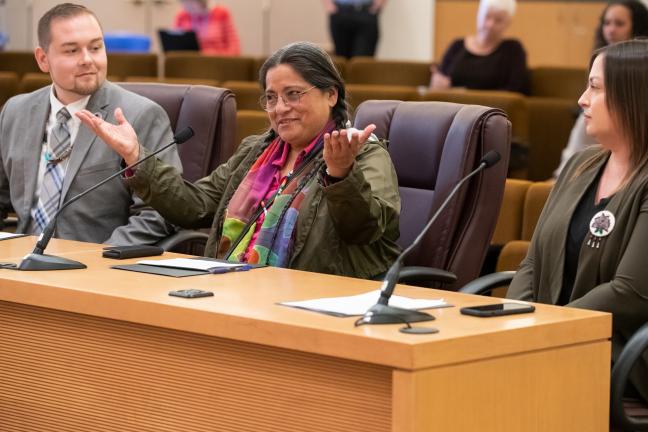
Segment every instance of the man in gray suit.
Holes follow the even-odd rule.
[[[5,217],[12,207],[18,217],[18,232],[39,234],[62,203],[120,169],[121,158],[80,122],[75,113],[84,108],[113,123],[115,107],[123,107],[123,113],[132,123],[142,144],[152,151],[173,140],[168,117],[162,108],[153,102],[106,81],[107,61],[100,24],[94,14],[85,7],[66,3],[54,7],[40,19],[38,27],[39,46],[34,53],[41,70],[51,75],[53,85],[28,94],[19,95],[9,100],[0,114],[0,216]],[[56,237],[61,238],[117,245],[154,243],[172,233],[173,229],[158,213],[144,206],[119,179],[115,179],[63,210],[57,221]],[[182,167],[174,147],[161,154],[161,158],[177,167]]]

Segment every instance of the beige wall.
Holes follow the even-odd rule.
[[[427,61],[440,58],[448,45],[454,39],[474,32],[477,0],[389,0],[381,16],[381,36],[377,56],[383,59],[401,59]],[[518,11],[508,35],[521,39],[526,49],[530,65],[572,66],[585,67],[591,50],[594,29],[599,15],[604,6],[603,2],[525,2],[518,2]],[[230,8],[240,34],[243,54],[258,56],[266,55],[287,43],[298,40],[310,40],[328,49],[333,49],[328,30],[328,21],[320,0],[217,0],[210,4],[223,4]],[[76,0],[96,11],[107,31],[123,30],[153,35],[153,49],[157,49],[156,28],[171,26],[172,18],[179,6],[177,0]],[[9,49],[32,49],[35,39],[35,24],[44,11],[61,0],[5,0],[3,20],[11,35]]]
[[[334,49],[329,35],[328,19],[320,0],[220,0],[212,4],[220,3],[228,6],[234,16],[240,34],[243,52],[250,55],[266,55],[288,43],[300,40],[309,40],[329,50]],[[378,46],[377,57],[387,59],[404,59],[428,61],[432,58],[434,0],[388,0],[381,16],[381,39]]]
[[[328,33],[328,19],[320,0],[214,0],[209,5],[222,4],[230,8],[240,35],[243,54],[257,56],[266,55],[287,43],[299,40],[309,40],[331,50],[333,46]],[[389,0],[381,18],[382,36],[377,55],[382,58],[397,58],[430,61],[432,52],[433,0]],[[179,7],[177,0],[75,0],[96,12],[106,31],[127,31],[149,34],[153,37],[153,50],[157,50],[156,29],[170,26],[174,15]],[[49,8],[63,0],[6,0],[5,12],[11,36],[11,49],[32,49],[35,42],[35,24],[40,16]]]

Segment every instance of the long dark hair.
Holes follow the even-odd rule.
[[[648,107],[646,103],[648,99],[648,39],[641,39],[622,42],[601,48],[594,53],[590,62],[590,71],[594,60],[599,56],[603,56],[605,99],[608,110],[630,145],[630,170],[624,182],[626,184],[648,165]],[[603,150],[584,162],[576,172],[576,176],[608,155],[609,151]]]
[[[328,54],[322,49],[316,45],[308,42],[296,42],[281,48],[265,61],[259,71],[259,83],[262,89],[266,91],[266,77],[269,69],[282,64],[290,65],[304,80],[321,90],[327,90],[331,88],[336,88],[338,93],[337,103],[332,109],[331,115],[338,128],[344,127],[349,118],[345,86],[340,74]]]
[[[626,7],[631,12],[632,26],[631,38],[644,37],[648,37],[648,10],[640,0],[612,0],[606,7],[601,14],[599,24],[596,31],[594,49],[599,49],[607,45],[603,33],[603,27],[606,13],[611,6],[618,5]]]

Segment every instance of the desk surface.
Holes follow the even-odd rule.
[[[609,339],[611,332],[611,314],[537,304],[535,313],[493,318],[479,318],[461,315],[459,307],[496,302],[500,300],[445,291],[418,288],[399,285],[395,291],[400,295],[424,298],[443,298],[456,307],[429,310],[437,320],[416,325],[436,327],[440,332],[432,335],[407,335],[397,332],[402,325],[390,325],[353,327],[354,318],[339,318],[277,305],[277,302],[356,294],[378,289],[378,282],[276,268],[263,268],[245,272],[176,278],[110,269],[110,265],[134,263],[137,259],[118,261],[101,258],[101,245],[60,240],[52,240],[47,252],[78,260],[87,265],[89,269],[39,272],[0,271],[0,279],[9,282],[0,284],[0,300],[225,338],[410,370],[414,370],[455,363]],[[0,241],[0,260],[17,261],[34,247],[35,237]],[[213,291],[214,297],[195,299],[168,297],[169,290],[195,288]],[[164,258],[176,256],[166,253]]]

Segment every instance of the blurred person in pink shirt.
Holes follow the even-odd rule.
[[[174,22],[174,27],[183,30],[193,30],[196,34],[203,54],[220,55],[240,55],[240,44],[237,32],[231,15],[228,9],[223,6],[215,6],[209,11],[206,0],[180,0],[183,8],[176,16]]]

